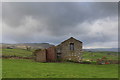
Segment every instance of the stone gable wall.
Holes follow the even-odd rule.
[[[58,45],[56,49],[57,49],[57,54],[60,49],[61,56],[61,59],[64,60],[69,60],[79,62],[81,60],[82,52],[82,42],[79,41],[72,38],[70,39],[69,39],[63,42],[59,45]],[[74,50],[70,50],[70,43],[74,43]]]

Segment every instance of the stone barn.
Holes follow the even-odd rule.
[[[71,61],[80,62],[82,55],[82,42],[72,37],[64,41],[60,44],[56,46],[51,47],[47,49],[42,50],[38,50],[34,52],[36,55],[35,60],[41,62],[49,62],[53,61],[51,62],[56,61],[67,61],[67,60]]]

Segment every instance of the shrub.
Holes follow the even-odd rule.
[[[96,64],[96,61],[91,61],[91,64]]]
[[[86,64],[91,64],[91,61],[82,61],[79,63]]]
[[[97,59],[97,64],[109,64],[111,63],[107,60],[106,56],[104,56],[100,59]]]

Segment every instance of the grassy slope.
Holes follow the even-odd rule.
[[[95,60],[99,58],[103,58],[101,57],[105,56],[107,57],[107,59],[118,60],[118,56],[116,55],[119,53],[115,52],[85,52],[87,51],[83,52],[83,58],[86,59],[91,59]],[[107,53],[112,53],[112,55],[107,55]],[[93,57],[93,55],[94,55],[94,56]]]
[[[2,49],[2,55],[7,56],[12,56],[25,57],[31,57],[32,55],[32,51],[28,51],[23,49]]]
[[[69,63],[41,63],[35,62],[31,60],[15,59],[3,59],[3,70],[2,74],[3,78],[117,78],[118,68],[117,64],[103,65],[97,65],[85,64]]]

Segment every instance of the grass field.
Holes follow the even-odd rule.
[[[0,80],[2,77],[2,59],[0,59]]]
[[[3,59],[3,70],[2,74],[3,78],[117,78],[118,76],[118,65],[116,64],[103,65],[87,64],[70,63],[41,63],[35,62],[31,60],[23,59]]]

